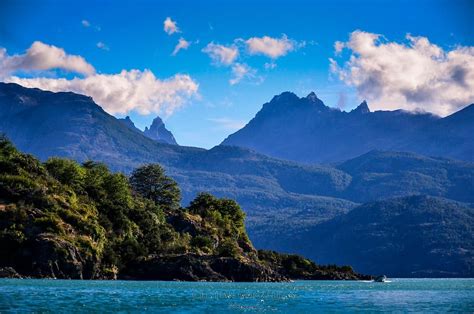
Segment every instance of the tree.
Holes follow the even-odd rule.
[[[164,208],[172,209],[176,209],[180,207],[181,195],[180,190],[176,182],[171,178],[165,175],[164,169],[159,164],[150,164],[138,168],[134,170],[130,178],[130,183],[134,191],[144,197],[153,201]]]
[[[73,188],[77,191],[82,190],[86,173],[85,169],[78,164],[74,161],[66,159],[56,158],[54,157],[49,159],[45,164],[45,166],[49,173],[55,178],[62,183],[68,185]]]

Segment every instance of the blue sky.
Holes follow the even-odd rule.
[[[181,145],[211,147],[218,144],[228,135],[252,118],[265,102],[283,91],[293,91],[301,97],[313,91],[330,107],[342,106],[346,110],[352,109],[367,95],[375,95],[374,91],[367,91],[360,85],[341,80],[331,72],[329,58],[335,58],[342,67],[356,47],[335,56],[334,45],[336,41],[347,42],[351,33],[357,30],[380,35],[380,41],[408,46],[406,35],[426,37],[433,44],[447,52],[462,47],[473,47],[474,35],[473,18],[474,6],[472,1],[229,1],[135,1],[131,2],[113,1],[7,1],[0,3],[0,47],[5,48],[9,56],[23,54],[36,41],[62,48],[68,54],[82,56],[99,73],[110,74],[133,69],[143,70],[148,69],[159,79],[164,80],[178,74],[186,74],[199,86],[197,91],[169,114],[162,113],[166,124]],[[266,55],[250,53],[245,46],[245,40],[265,36],[278,39],[286,38],[291,41],[294,49],[274,59]],[[203,49],[211,43],[239,47],[239,58],[231,65],[216,64]],[[59,69],[54,72],[48,71],[44,73],[21,71],[15,75],[25,77],[41,75],[70,79],[79,74]],[[229,83],[234,64],[244,64],[252,73],[233,86]],[[150,124],[156,113],[145,114],[133,110],[127,113],[140,129]],[[163,22],[168,17],[176,22],[180,32],[169,35],[164,30]],[[172,53],[180,38],[187,40],[191,45],[173,56]],[[457,90],[453,90],[452,102],[469,100],[472,94],[459,98]],[[384,107],[383,103],[391,100],[376,95],[373,100],[383,108],[391,108],[388,104]],[[419,105],[423,110],[431,111],[429,107]],[[121,118],[125,113],[114,113]]]

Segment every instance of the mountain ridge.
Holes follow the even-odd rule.
[[[429,113],[418,113],[401,110],[389,111],[370,111],[368,104],[364,101],[350,112],[341,111],[327,106],[313,93],[301,98],[290,92],[284,92],[263,105],[252,120],[243,128],[228,136],[220,145],[232,145],[250,148],[264,154],[279,158],[307,163],[338,162],[358,156],[374,149],[393,151],[408,151],[426,155],[464,160],[474,161],[474,139],[467,137],[474,129],[472,119],[474,106],[471,105],[447,117],[442,118]]]
[[[474,204],[474,163],[427,156],[414,153],[372,150],[343,162],[330,164],[305,164],[264,155],[248,148],[220,145],[209,150],[159,143],[146,137],[105,112],[88,97],[67,93],[53,93],[24,88],[18,85],[0,85],[0,119],[10,122],[0,124],[0,130],[6,133],[20,149],[40,157],[43,161],[52,156],[68,157],[80,162],[92,159],[109,165],[113,170],[128,173],[134,168],[149,163],[160,163],[171,177],[178,182],[182,190],[184,205],[193,199],[197,193],[205,191],[220,197],[235,199],[240,203],[247,214],[247,230],[256,247],[303,254],[308,254],[303,245],[297,249],[293,239],[303,234],[302,244],[309,244],[312,239],[305,231],[310,230],[316,231],[319,225],[345,215],[364,203],[398,197],[408,197],[413,194],[447,198]],[[323,107],[315,97],[295,105],[299,110],[307,108],[330,114],[339,110]],[[282,97],[292,100],[296,95],[289,93]],[[371,115],[354,113],[353,117]],[[398,111],[397,115],[406,116]]]

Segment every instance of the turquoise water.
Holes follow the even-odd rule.
[[[246,312],[291,313],[364,311],[377,312],[445,312],[449,311],[462,312],[474,312],[474,279],[394,279],[388,283],[355,282],[343,281],[301,281],[290,283],[202,283],[168,282],[104,281],[29,280],[1,279],[0,284],[0,312],[53,312],[57,313],[98,312],[174,312],[183,313],[196,312],[217,313]]]

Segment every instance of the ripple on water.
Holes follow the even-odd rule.
[[[172,282],[98,281],[34,280],[15,280],[1,279],[0,284],[0,312],[15,312],[19,311],[34,312],[165,312],[171,311],[180,313],[207,312],[221,313],[262,312],[266,313],[285,312],[314,312],[314,310],[338,312],[355,311],[391,312],[395,311],[434,312],[454,311],[459,312],[474,312],[474,279],[396,279],[389,283],[337,281],[300,281],[292,283],[200,283]]]

